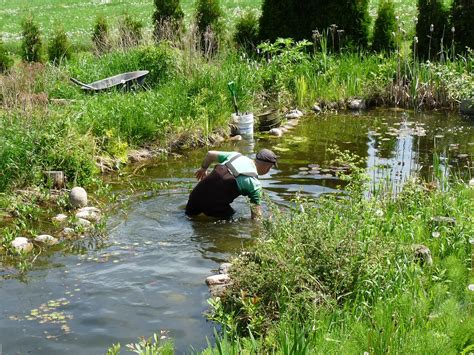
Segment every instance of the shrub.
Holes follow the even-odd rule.
[[[110,41],[109,31],[107,21],[104,16],[99,16],[96,20],[93,31],[92,40],[95,46],[98,53],[103,53],[109,51],[111,46]]]
[[[397,32],[397,22],[395,16],[394,5],[391,0],[383,0],[379,5],[377,18],[374,25],[374,31],[372,43],[372,48],[374,51],[381,52],[383,51],[388,52],[395,50],[396,46],[396,40],[394,34],[398,33]]]
[[[5,47],[1,39],[0,40],[0,73],[5,73],[10,69],[13,64],[13,61]]]
[[[344,36],[343,40],[350,42],[355,45],[360,45],[365,46],[368,41],[368,36],[370,21],[368,10],[368,0],[310,0],[297,2],[290,0],[264,0],[262,7],[262,16],[260,19],[260,36],[262,40],[269,40],[273,41],[279,37],[287,38],[289,37],[297,40],[306,39],[311,40],[313,31],[316,30],[322,31],[330,27],[335,28],[333,25],[337,25],[338,29],[344,31]]]
[[[33,17],[30,15],[23,19],[21,24],[22,28],[22,36],[21,55],[23,60],[29,62],[41,62],[41,51],[42,45],[41,34],[38,26]]]
[[[258,23],[258,19],[253,12],[247,12],[239,19],[236,25],[236,31],[234,35],[234,40],[238,46],[248,51],[255,49],[258,39],[258,32],[259,28]]]
[[[154,0],[155,10],[153,15],[154,31],[154,36],[157,41],[164,39],[172,39],[179,35],[182,30],[184,14],[180,4],[180,0]]]
[[[474,2],[469,0],[454,0],[451,8],[451,12],[452,26],[455,30],[454,36],[454,40],[456,45],[456,51],[462,53],[466,52],[466,47],[469,47],[470,49],[474,49],[474,28],[473,24],[474,18]]]
[[[418,40],[418,44],[415,43],[414,46],[419,57],[424,60],[426,59],[430,60],[440,58],[442,47],[442,42],[446,43],[445,38],[447,38],[448,32],[448,13],[444,5],[442,0],[418,0],[418,21],[416,25],[416,35]]]
[[[222,12],[220,7],[219,0],[198,0],[197,3],[196,20],[201,40],[201,45],[205,52],[213,52],[217,49],[218,43],[222,30],[222,25],[221,20]]]
[[[52,38],[51,39],[48,46],[48,56],[50,61],[57,64],[64,59],[70,59],[71,55],[70,46],[68,39],[63,27],[60,26],[56,28]]]
[[[122,18],[119,24],[119,28],[120,40],[122,47],[129,47],[138,45],[142,38],[142,33],[143,23],[140,21],[133,18],[128,14],[125,14]]]

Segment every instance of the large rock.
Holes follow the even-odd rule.
[[[288,112],[285,116],[288,119],[295,119],[299,118],[303,116],[303,114],[300,110],[296,109]]]
[[[101,217],[100,212],[101,211],[96,208],[91,207],[84,207],[86,208],[81,208],[76,214],[76,218],[80,219],[84,219],[89,221],[92,222],[97,222],[99,221]]]
[[[72,208],[78,208],[87,206],[88,200],[87,196],[87,192],[81,187],[75,187],[70,191],[69,198],[69,202]]]
[[[23,237],[16,237],[11,243],[11,245],[17,252],[22,253],[29,253],[33,249],[33,245],[27,238]]]
[[[213,275],[206,278],[206,284],[209,286],[220,285],[224,285],[229,283],[230,282],[230,278],[229,275],[225,274],[220,274],[216,275]]]
[[[366,107],[366,105],[365,100],[361,99],[354,99],[349,102],[349,109],[356,111],[360,110],[364,110]]]
[[[39,235],[34,238],[35,242],[41,243],[46,245],[50,246],[54,245],[58,243],[58,239],[50,235],[46,235]]]
[[[92,223],[88,220],[82,218],[78,218],[75,225],[78,227],[89,228],[92,226]]]
[[[319,113],[323,112],[322,111],[321,107],[317,104],[316,104],[312,107],[312,111],[318,114]]]
[[[219,274],[229,274],[230,269],[232,268],[232,264],[230,263],[222,263],[219,267]]]
[[[281,137],[283,134],[282,130],[278,128],[272,128],[269,132],[270,135],[278,137]]]
[[[64,214],[60,214],[56,215],[56,216],[52,218],[53,222],[59,223],[61,224],[66,222],[68,218],[68,216]]]

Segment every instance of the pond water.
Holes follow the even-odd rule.
[[[190,187],[194,184],[193,174],[206,152],[205,148],[186,152],[181,156],[157,162],[142,169],[130,168],[135,173],[132,179],[136,182],[167,182],[170,188],[146,198],[138,197],[151,191],[135,191],[129,208],[115,212],[108,220],[106,242],[99,247],[93,242],[75,253],[59,252],[46,256],[41,256],[37,267],[21,279],[4,276],[0,281],[0,349],[6,354],[23,353],[46,354],[103,354],[112,343],[126,344],[161,330],[174,339],[178,353],[190,352],[192,348],[199,350],[206,346],[206,337],[212,341],[213,327],[202,314],[207,310],[208,288],[203,281],[230,255],[237,252],[258,234],[260,226],[250,221],[250,213],[245,200],[241,197],[233,203],[237,213],[232,221],[190,220],[183,215]],[[455,116],[439,115],[414,115],[406,112],[375,111],[358,115],[331,115],[306,118],[293,130],[281,138],[258,138],[254,140],[223,144],[216,149],[237,150],[250,155],[264,147],[274,149],[280,155],[278,167],[261,179],[272,201],[285,205],[298,193],[315,197],[321,194],[336,192],[341,182],[333,174],[328,162],[332,157],[327,148],[335,144],[360,155],[376,180],[388,181],[395,191],[414,170],[428,175],[433,164],[433,151],[439,152],[441,169],[451,165],[456,173],[469,171],[474,150],[474,128],[472,123]],[[116,192],[126,193],[126,182],[116,179],[111,181]]]

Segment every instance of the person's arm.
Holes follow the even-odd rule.
[[[219,152],[217,151],[208,151],[201,165],[201,168],[196,171],[195,175],[197,179],[199,181],[203,179],[207,176],[207,170],[212,163],[218,159],[218,156]]]

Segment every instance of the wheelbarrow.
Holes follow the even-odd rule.
[[[96,92],[109,89],[116,87],[123,90],[128,90],[136,86],[143,86],[145,77],[150,71],[144,70],[142,71],[137,71],[124,73],[110,77],[87,84],[83,83],[76,79],[71,77],[70,80],[81,87],[84,91],[92,91]]]

